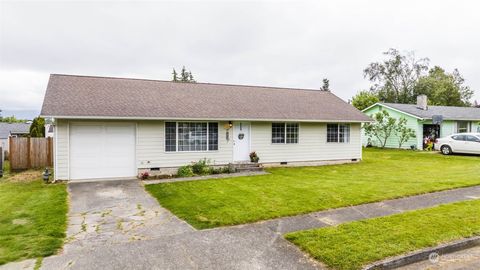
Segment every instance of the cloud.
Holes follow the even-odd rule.
[[[172,68],[186,65],[200,82],[208,82],[270,85],[292,87],[319,88],[324,77],[329,77],[333,91],[346,101],[359,90],[367,88],[369,84],[362,76],[362,71],[369,62],[380,60],[382,52],[392,47],[404,50],[415,50],[419,57],[429,57],[433,65],[439,65],[450,71],[457,67],[470,86],[477,91],[476,98],[480,100],[480,79],[477,75],[480,43],[480,19],[476,13],[479,6],[476,2],[442,1],[323,1],[255,2],[251,1],[209,2],[20,2],[0,2],[0,107],[34,109],[40,109],[49,73],[54,73],[170,79]]]

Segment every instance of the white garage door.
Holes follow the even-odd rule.
[[[132,177],[136,175],[135,164],[135,126],[132,124],[113,124],[71,124],[70,129],[70,179],[77,179],[108,178],[121,177]]]

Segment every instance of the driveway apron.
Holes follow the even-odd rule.
[[[64,248],[65,252],[81,249],[90,249],[100,246],[110,245],[118,243],[126,243],[139,240],[146,240],[168,235],[194,231],[190,225],[181,220],[159,205],[155,199],[148,194],[137,180],[124,180],[120,181],[111,181],[76,183],[70,183],[68,187],[70,198],[69,223],[66,244]]]

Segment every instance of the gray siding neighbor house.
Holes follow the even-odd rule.
[[[3,150],[8,152],[9,150],[9,139],[10,137],[14,137],[25,136],[29,134],[30,124],[28,123],[6,123],[0,122],[0,146]]]
[[[304,89],[201,83],[180,83],[167,81],[64,75],[50,75],[41,114],[54,120],[55,178],[64,180],[100,178],[135,177],[141,172],[148,171],[152,173],[167,174],[175,172],[178,167],[203,158],[210,159],[215,166],[239,162],[249,162],[249,152],[256,151],[263,166],[276,166],[311,165],[352,162],[362,159],[361,141],[361,123],[371,121],[368,117],[330,92]]]

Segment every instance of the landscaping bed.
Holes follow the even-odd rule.
[[[458,239],[480,235],[480,200],[476,200],[450,204],[448,204],[426,209],[418,210],[390,216],[346,223],[338,226],[290,233],[284,237],[307,252],[313,257],[332,268],[341,270],[360,269],[369,263],[383,259],[391,256],[395,256],[427,247],[431,247]]]
[[[146,188],[159,202],[163,206],[198,229],[246,223],[279,217],[295,215],[322,210],[366,203],[436,191],[476,185],[480,185],[480,158],[476,156],[443,156],[439,154],[406,150],[385,150],[368,148],[363,151],[364,158],[360,163],[354,164],[289,168],[271,168],[266,170],[271,174],[263,175],[189,182],[167,183],[146,186]]]
[[[61,248],[64,240],[67,223],[67,193],[65,184],[46,184],[41,180],[41,171],[30,170],[24,173],[6,174],[0,181],[0,265],[9,262],[23,259],[43,257],[51,255]]]

